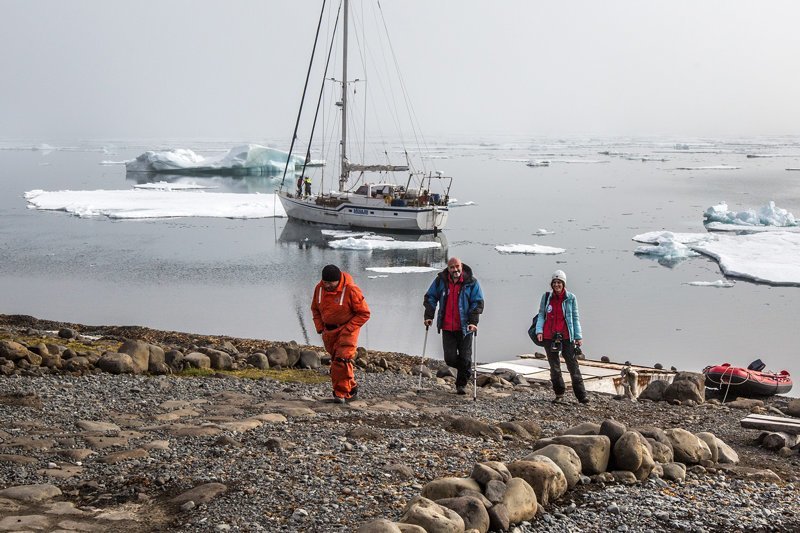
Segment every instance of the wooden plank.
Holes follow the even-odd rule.
[[[764,415],[750,415],[740,421],[742,428],[767,430],[777,432],[782,432],[795,435],[800,435],[800,420],[790,418],[772,417],[766,416],[767,420],[760,417]]]
[[[798,418],[787,416],[779,416],[760,414],[756,413],[752,413],[745,418],[750,418],[764,420],[768,420],[784,422],[795,422],[800,423],[800,418]]]

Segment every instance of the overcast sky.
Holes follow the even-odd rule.
[[[775,135],[800,133],[800,1],[684,0],[656,1],[414,0],[380,0],[397,55],[421,124],[428,137],[447,134],[602,135],[681,135],[686,136]],[[291,136],[321,0],[0,0],[0,139],[45,139],[205,138],[257,141]]]

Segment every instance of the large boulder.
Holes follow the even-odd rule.
[[[486,465],[477,462],[474,466],[470,477],[478,482],[481,487],[485,487],[491,480],[503,481],[503,476],[496,470]]]
[[[728,444],[721,440],[722,439],[716,438],[716,443],[718,454],[718,463],[723,464],[738,464],[740,459],[737,452],[731,448]]]
[[[411,524],[400,524],[384,519],[378,519],[362,525],[356,530],[356,533],[426,533],[424,528]]]
[[[794,399],[790,401],[787,407],[787,414],[793,417],[800,418],[800,398]]]
[[[415,496],[407,505],[399,522],[421,526],[428,533],[464,533],[465,529],[465,525],[463,519],[455,512],[448,508],[441,506],[433,501],[421,496]]]
[[[668,463],[674,461],[674,456],[671,444],[665,444],[650,438],[648,440],[650,444],[651,455],[654,461],[661,463]]]
[[[490,519],[486,508],[480,499],[470,496],[460,496],[462,497],[441,499],[436,501],[439,505],[450,509],[454,511],[463,519],[466,530],[476,530],[480,533],[487,533],[490,525]]]
[[[471,436],[493,439],[497,441],[502,441],[502,431],[497,427],[477,419],[469,417],[456,417],[451,420],[448,429],[455,432]]]
[[[481,464],[490,468],[498,472],[502,477],[502,482],[508,482],[512,477],[512,476],[505,464],[501,462],[497,461],[486,461]]]
[[[601,427],[601,424],[590,422],[584,422],[569,428],[562,432],[563,435],[598,435]]]
[[[670,481],[677,481],[681,482],[685,480],[686,472],[686,468],[685,464],[672,462],[673,463],[667,463],[662,465],[663,471],[663,479]]]
[[[665,431],[672,445],[675,460],[688,465],[698,464],[703,460],[711,460],[711,455],[710,451],[703,441],[690,432],[680,428],[673,428]]]
[[[250,354],[247,358],[247,363],[251,365],[255,368],[263,370],[269,369],[269,361],[266,355],[262,353],[256,352],[257,353]]]
[[[546,456],[533,454],[528,456],[523,460],[510,462],[507,466],[512,475],[523,479],[533,488],[538,502],[542,505],[546,505],[562,496],[566,491],[568,486],[565,476],[559,467]]]
[[[500,506],[505,508],[509,523],[518,523],[524,521],[533,519],[536,515],[538,507],[537,497],[535,492],[528,482],[521,478],[514,477],[507,482],[507,486],[503,501],[492,508]]]
[[[612,448],[620,437],[627,431],[626,426],[620,422],[612,419],[606,419],[601,423],[598,434],[607,436],[609,438]]]
[[[192,352],[185,355],[183,359],[183,362],[192,368],[205,369],[211,369],[211,362],[210,358],[206,355],[198,352]]]
[[[668,382],[661,380],[652,381],[639,395],[638,400],[664,401],[664,392],[670,384]]]
[[[618,439],[613,448],[614,462],[618,470],[623,470],[631,472],[636,472],[642,465],[642,461],[643,455],[646,450],[641,441],[645,438],[635,431],[627,431]]]
[[[32,352],[30,351],[23,345],[14,341],[4,340],[0,340],[0,357],[13,361],[27,358]]]
[[[562,470],[567,482],[568,488],[573,489],[580,480],[581,472],[581,460],[577,453],[570,447],[558,444],[551,444],[535,451],[533,455],[541,455],[549,458]]]
[[[702,374],[690,372],[679,372],[675,377],[672,383],[665,389],[663,397],[667,401],[672,401],[676,400],[682,403],[691,400],[699,404],[705,402],[705,389],[704,382],[705,378]]]
[[[285,348],[287,353],[287,367],[292,367],[296,366],[299,361],[301,357],[301,352],[298,345],[295,341],[290,341]]]
[[[148,369],[149,372],[159,374],[163,374],[166,363],[164,349],[157,345],[149,344],[148,346],[149,350]]]
[[[217,370],[230,370],[233,366],[233,357],[225,351],[207,348],[202,351],[210,360],[211,368]]]
[[[320,368],[321,364],[321,359],[319,354],[317,351],[308,349],[303,349],[299,351],[300,357],[297,365],[301,368],[308,369],[316,369]]]
[[[559,444],[567,446],[573,449],[580,458],[583,474],[589,476],[605,472],[607,468],[611,451],[610,439],[606,436],[602,435],[563,435],[539,440],[532,446],[534,451],[551,444]]]
[[[134,364],[133,360],[128,354],[111,352],[105,352],[96,363],[96,366],[105,372],[113,374],[130,374],[138,372],[138,366]]]
[[[717,463],[719,459],[719,455],[717,443],[717,437],[713,433],[707,432],[699,432],[695,435],[704,442],[708,447],[711,454],[711,461]]]
[[[118,349],[117,352],[129,355],[139,373],[147,372],[149,368],[150,352],[150,345],[143,341],[136,339],[126,339]]]
[[[286,368],[288,365],[288,355],[286,351],[283,347],[279,346],[270,346],[267,350],[266,356],[267,355],[270,367],[281,367]]]
[[[463,492],[471,490],[481,492],[481,487],[473,478],[446,477],[433,480],[424,486],[421,493],[422,497],[432,500],[436,500],[448,498],[453,498],[461,496]]]

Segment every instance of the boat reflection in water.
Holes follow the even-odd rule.
[[[134,172],[128,171],[126,175],[126,181],[134,182],[134,187],[139,186],[146,188],[181,189],[209,189],[218,192],[243,194],[252,193],[274,193],[280,186],[282,172],[256,175],[187,174],[181,174],[146,172]]]
[[[436,235],[383,232],[379,233],[367,230],[346,230],[340,227],[311,224],[288,219],[278,239],[280,244],[286,246],[295,246],[300,249],[320,248],[333,250],[332,241],[350,238],[357,243],[359,239],[387,241],[397,241],[397,248],[390,245],[385,248],[371,248],[367,246],[347,249],[339,248],[339,250],[357,253],[369,252],[374,263],[382,262],[389,266],[440,266],[447,260],[448,244],[445,234],[440,232]],[[412,243],[436,243],[440,246],[414,248]]]

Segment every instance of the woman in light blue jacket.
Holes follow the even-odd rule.
[[[582,345],[582,336],[577,299],[574,295],[566,290],[566,274],[558,269],[551,276],[552,293],[548,292],[543,295],[540,304],[536,328],[537,341],[543,342],[550,367],[551,380],[555,394],[554,402],[561,402],[566,388],[562,375],[559,355],[562,355],[569,371],[574,393],[581,404],[589,402],[578,363],[575,348]]]

